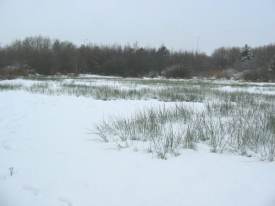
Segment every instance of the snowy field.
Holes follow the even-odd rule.
[[[165,206],[275,206],[275,143],[273,119],[275,101],[275,83],[250,83],[230,81],[192,80],[132,79],[110,78],[98,76],[81,76],[77,78],[57,77],[8,80],[0,81],[0,206]],[[235,131],[230,131],[232,127],[240,128],[237,141]],[[155,126],[145,125],[139,121],[156,122]],[[245,136],[248,131],[253,131],[249,137]],[[152,128],[157,128],[156,133],[151,133]],[[244,142],[244,137],[250,140]],[[152,108],[159,112],[154,113]]]

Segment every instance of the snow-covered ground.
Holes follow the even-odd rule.
[[[275,95],[275,86],[270,86],[264,85],[266,86],[248,86],[244,87],[228,86],[223,86],[218,88],[219,90],[229,92],[246,92],[256,94],[260,94]]]
[[[212,154],[201,145],[197,151],[191,150],[184,150],[180,156],[162,160],[155,157],[148,153],[131,148],[119,150],[114,144],[101,142],[98,136],[93,133],[95,125],[103,119],[115,116],[126,116],[140,109],[159,106],[164,104],[168,107],[174,103],[165,103],[154,100],[120,100],[108,101],[96,100],[90,97],[58,96],[50,96],[14,90],[16,91],[0,91],[0,206],[129,206],[165,206],[169,205],[178,206],[275,206],[275,163],[229,154]]]
[[[123,78],[93,75],[81,75],[74,78],[63,76],[55,77],[55,79],[48,79],[44,77],[44,80],[38,79],[22,79],[4,80],[0,81],[0,85],[20,85],[26,88],[39,84],[43,84],[47,83],[49,88],[54,89],[60,88],[61,85],[73,85],[92,86],[97,87],[104,86],[122,89],[126,90],[131,89],[139,90],[140,89],[161,89],[173,86],[173,82],[182,83],[181,86],[186,86],[196,88],[203,86],[199,84],[208,84],[212,85],[212,88],[222,91],[229,92],[245,92],[253,94],[258,94],[275,95],[275,83],[269,83],[241,82],[230,80],[205,80],[191,79],[187,80],[181,79],[170,79],[146,78],[142,79],[134,78]],[[156,81],[159,80],[159,82],[152,83],[152,81]],[[166,83],[170,83],[167,86]]]

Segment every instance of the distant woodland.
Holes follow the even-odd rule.
[[[150,77],[163,76],[169,78],[182,78],[203,77],[243,79],[253,81],[275,81],[275,45],[273,44],[252,48],[247,45],[240,47],[234,47],[228,48],[224,47],[216,49],[210,56],[201,52],[179,51],[172,51],[163,46],[156,48],[139,47],[137,44],[126,46],[113,45],[109,46],[91,44],[87,44],[78,46],[68,41],[53,40],[45,37],[37,36],[15,41],[9,45],[0,47],[0,76],[9,78],[18,75],[41,74],[45,75],[62,74],[76,74],[83,73],[129,77],[141,77],[146,76]]]

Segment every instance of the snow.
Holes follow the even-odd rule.
[[[103,101],[85,97],[63,96],[50,96],[38,94],[33,94],[22,91],[2,91],[0,95],[0,206],[89,206],[93,205],[100,206],[165,206],[169,205],[178,206],[186,205],[199,206],[275,206],[275,162],[262,162],[255,159],[228,154],[218,154],[210,153],[201,145],[197,151],[189,150],[184,150],[180,156],[171,158],[167,160],[161,160],[143,151],[136,151],[132,148],[119,150],[114,144],[101,142],[97,135],[93,133],[95,124],[102,120],[111,116],[126,116],[140,109],[165,105],[169,107],[174,103],[165,103],[154,100],[147,101],[129,100]],[[12,177],[10,173],[13,169]]]
[[[222,91],[231,92],[245,92],[257,94],[258,94],[275,95],[275,87],[265,85],[263,86],[251,86],[243,87],[239,87],[233,86],[235,87],[229,86],[225,86],[217,88]]]
[[[48,81],[42,80],[21,79],[5,80],[0,81],[0,85],[5,85],[9,84],[14,85],[21,85],[27,88],[37,84],[43,84],[47,83],[48,85],[51,89],[55,89],[60,88],[61,83],[62,84],[68,84],[86,86],[93,86],[97,87],[104,86],[121,89],[126,90],[134,89],[137,90],[146,89],[150,89],[151,87],[150,85],[138,84],[136,83],[124,82],[116,78],[111,79],[111,77],[107,78],[103,77],[103,75],[100,79],[100,76],[96,77],[84,76],[86,77],[82,79],[80,78],[75,79],[71,78],[63,79],[58,79],[61,81],[47,80]],[[160,89],[167,88],[167,86],[162,86],[158,85],[158,87],[153,89]],[[126,79],[129,80],[131,79]]]
[[[148,89],[164,89],[170,86],[163,84],[152,85],[142,84],[142,82],[135,81],[131,82],[131,80],[141,80],[137,78],[127,78],[121,79],[117,77],[108,76],[92,75],[80,75],[75,78],[64,78],[67,76],[59,76],[59,81],[53,80],[46,80],[46,78],[43,80],[21,79],[5,80],[0,81],[0,85],[5,85],[9,84],[14,85],[21,85],[26,88],[30,87],[36,84],[42,84],[47,83],[49,88],[54,89],[60,88],[61,84],[68,84],[77,85],[92,86],[97,87],[104,86],[126,90],[135,89],[135,90]],[[246,92],[256,94],[275,95],[275,83],[247,82],[242,82],[234,80],[210,80],[188,79],[172,79],[166,80],[162,78],[142,78],[147,81],[154,80],[162,80],[164,81],[188,83],[188,87],[196,88],[200,87],[199,83],[208,83],[213,85],[215,89],[227,92]]]
[[[37,84],[42,82],[41,81],[35,80],[19,79],[13,79],[11,80],[2,80],[0,81],[0,85],[4,85],[8,84],[15,85],[23,85],[27,87],[29,87],[33,85],[33,84]]]

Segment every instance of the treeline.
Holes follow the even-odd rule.
[[[0,48],[0,71],[15,70],[18,68],[27,69],[35,73],[48,75],[61,73],[62,74],[75,73],[73,74],[88,73],[106,75],[117,75],[126,77],[153,76],[157,76],[161,75],[166,77],[187,78],[195,76],[208,76],[235,78],[245,78],[253,80],[275,80],[275,45],[269,45],[255,48],[251,48],[246,45],[244,48],[235,47],[231,48],[220,48],[214,51],[212,55],[206,55],[205,53],[181,51],[170,51],[164,46],[157,48],[146,48],[135,45],[131,46],[100,46],[92,44],[77,46],[72,43],[67,41],[53,40],[39,36],[37,37],[29,37],[22,40],[18,40],[6,46]]]

